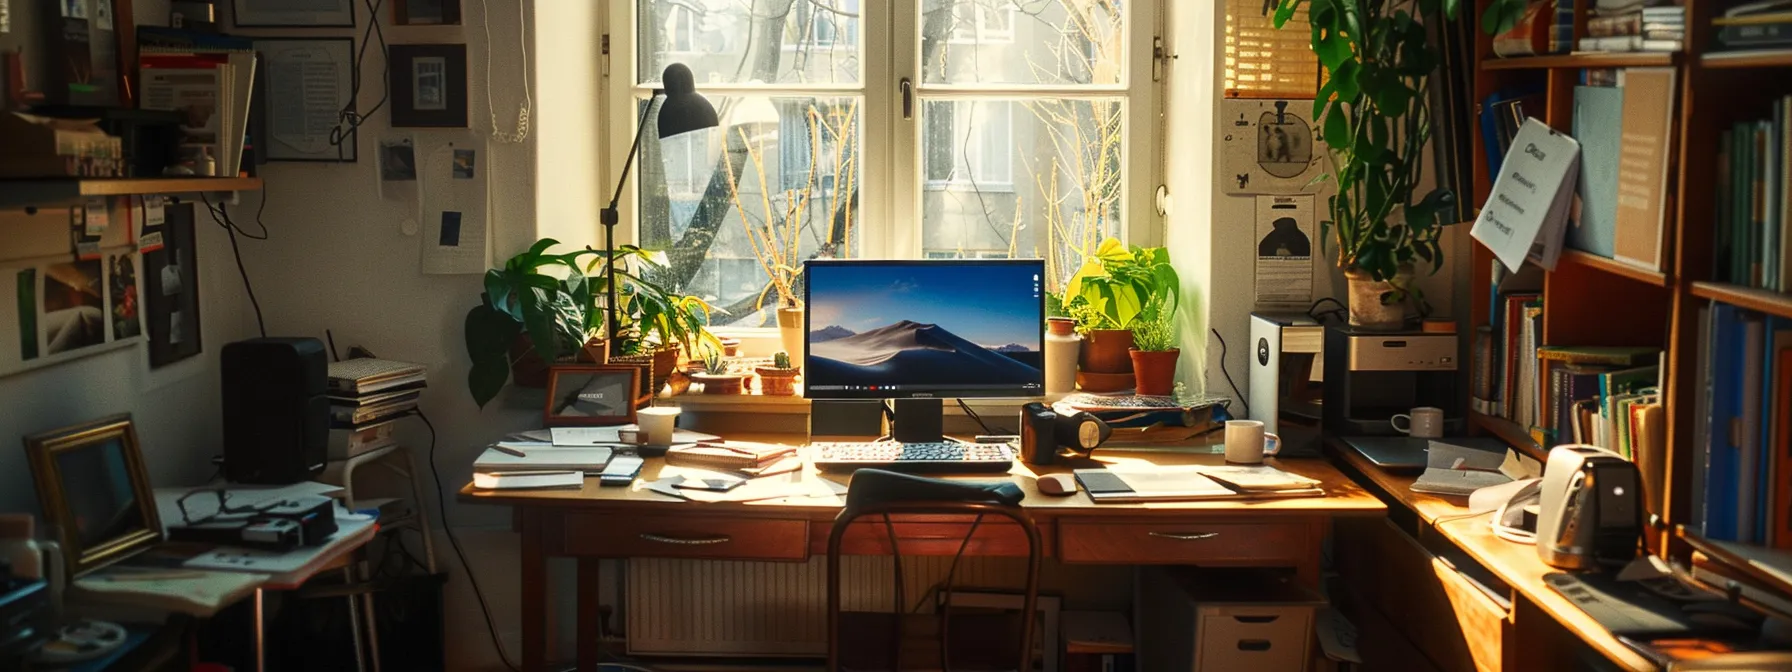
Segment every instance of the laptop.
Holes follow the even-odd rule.
[[[1496,452],[1503,455],[1508,447],[1502,440],[1490,437],[1448,437],[1436,439],[1418,438],[1403,436],[1355,436],[1341,439],[1351,448],[1377,466],[1389,470],[1422,470],[1426,468],[1429,444],[1434,441],[1463,447]]]

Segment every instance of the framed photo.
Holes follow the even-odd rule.
[[[429,44],[425,45],[389,45],[391,101],[391,125],[395,127],[450,127],[463,128],[468,126],[468,88],[465,44]]]
[[[142,254],[145,299],[143,303],[149,341],[149,362],[154,369],[195,356],[201,352],[200,309],[194,224],[194,206],[190,201],[181,204],[167,206],[161,232],[163,247]]]
[[[393,0],[393,25],[406,26],[431,25],[461,25],[461,0]]]
[[[234,0],[232,7],[234,24],[239,28],[260,27],[306,27],[315,28],[355,26],[354,0],[303,0],[283,2],[268,2],[264,0]]]
[[[640,370],[632,366],[604,365],[557,365],[550,368],[546,392],[547,396],[543,419],[547,426],[601,426],[630,424],[636,421],[636,392],[640,384]]]
[[[147,549],[161,541],[163,533],[132,420],[128,413],[26,437],[24,441],[45,520],[56,530],[70,576],[79,576]]]
[[[268,92],[264,99],[257,101],[267,110],[260,128],[256,129],[258,147],[265,146],[265,154],[270,161],[358,162],[358,131],[342,120],[342,111],[351,105],[359,75],[356,68],[354,38],[258,38],[253,43],[263,62],[257,68],[256,90]]]

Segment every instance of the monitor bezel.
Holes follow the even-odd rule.
[[[1043,280],[1045,266],[1043,258],[1020,258],[1016,259],[930,259],[910,260],[888,259],[814,259],[805,261],[803,272],[804,315],[802,336],[804,349],[803,362],[805,374],[803,395],[805,399],[839,400],[862,399],[895,399],[1010,398],[1019,399],[1038,398],[1044,394],[1044,372],[1043,361],[1040,370],[1040,387],[1032,389],[1021,387],[994,387],[944,391],[940,390],[830,390],[820,393],[811,389],[806,373],[811,351],[812,313],[810,266],[883,266],[898,267],[921,266],[1034,266]],[[1046,292],[1042,290],[1038,299],[1038,335],[1036,340],[1043,354],[1046,329]]]

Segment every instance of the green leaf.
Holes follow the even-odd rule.
[[[1294,16],[1302,0],[1280,0],[1273,16],[1273,24],[1275,28],[1280,29]]]
[[[477,405],[482,409],[497,396],[509,378],[510,368],[504,356],[495,358],[475,359],[468,373],[468,387]]]
[[[1493,0],[1482,15],[1480,24],[1485,34],[1496,35],[1506,33],[1515,27],[1525,10],[1525,0]]]
[[[470,310],[464,321],[465,340],[468,357],[475,360],[495,354],[501,357],[505,355],[516,336],[521,330],[521,325],[507,315],[497,311],[488,306],[480,305]]]
[[[1446,19],[1450,20],[1454,20],[1459,16],[1461,9],[1461,0],[1442,0],[1443,4],[1443,12]]]
[[[1330,29],[1318,27],[1316,24],[1315,29],[1319,34],[1319,39],[1312,44],[1313,50],[1326,70],[1336,72],[1340,65],[1353,56],[1349,39],[1340,32]]]
[[[539,287],[531,287],[525,295],[522,305],[524,316],[523,324],[537,353],[545,361],[551,363],[557,359],[560,353],[557,322],[558,315],[554,308],[550,292]]]
[[[1331,80],[1327,84],[1333,86],[1340,103],[1347,103],[1354,104],[1361,92],[1363,67],[1356,59],[1348,59],[1343,62],[1333,71]]]
[[[1349,126],[1341,104],[1332,107],[1324,119],[1322,127],[1322,137],[1327,144],[1335,149],[1341,149],[1346,147],[1349,140]]]

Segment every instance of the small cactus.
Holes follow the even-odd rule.
[[[775,368],[782,369],[792,369],[790,355],[785,351],[778,351],[773,356],[773,364]]]
[[[720,353],[712,350],[705,357],[704,361],[706,373],[712,375],[723,375],[728,373],[728,367],[726,362]]]

